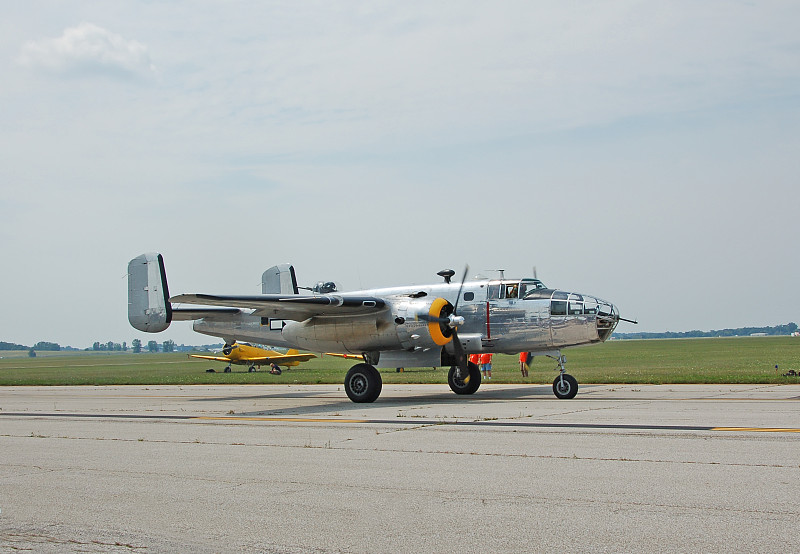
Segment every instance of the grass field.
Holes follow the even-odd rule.
[[[653,384],[678,383],[799,383],[799,378],[781,376],[789,370],[800,371],[800,337],[747,337],[741,338],[612,341],[596,346],[564,350],[568,359],[567,370],[582,383],[632,383]],[[190,384],[245,384],[250,383],[301,384],[342,383],[345,373],[354,362],[333,357],[317,358],[276,376],[264,371],[248,374],[246,366],[234,366],[234,373],[221,373],[225,364],[191,359],[186,354],[72,353],[43,353],[35,358],[27,358],[27,352],[0,352],[0,386],[19,385],[108,385],[131,384],[143,385]],[[523,380],[518,369],[517,356],[495,355],[493,362],[493,383],[550,383],[555,377],[555,361],[545,358],[535,358],[528,378]],[[447,383],[447,368],[411,368],[401,373],[385,369],[381,370],[384,383]],[[205,373],[212,366],[217,373]]]

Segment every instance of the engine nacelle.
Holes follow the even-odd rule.
[[[447,322],[429,321],[419,317],[446,318],[454,311],[452,305],[443,298],[404,298],[386,299],[391,311],[380,315],[377,319],[373,315],[351,318],[329,317],[317,317],[301,322],[288,322],[282,330],[282,336],[289,343],[307,350],[356,353],[401,350],[412,352],[440,349],[452,340],[452,331]]]
[[[392,303],[392,312],[397,328],[397,334],[403,350],[415,350],[442,347],[452,340],[452,330],[446,322],[424,320],[425,315],[432,318],[446,318],[453,313],[453,306],[443,298],[435,298],[431,299],[412,299]]]

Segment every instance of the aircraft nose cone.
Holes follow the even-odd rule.
[[[619,321],[619,312],[615,306],[609,302],[600,301],[598,308],[597,316],[596,320],[598,336],[603,341],[607,340],[613,332]]]

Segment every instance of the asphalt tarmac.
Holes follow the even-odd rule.
[[[556,400],[549,386],[487,384],[471,397],[456,397],[446,385],[387,385],[374,405],[352,404],[340,386],[0,387],[0,552],[188,552],[367,552],[620,551],[792,552],[800,546],[800,385],[764,385],[583,385],[574,400]]]

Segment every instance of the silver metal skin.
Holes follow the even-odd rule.
[[[613,304],[588,295],[538,288],[536,297],[511,298],[495,293],[494,288],[528,287],[537,283],[530,279],[467,281],[463,286],[458,316],[451,316],[458,327],[466,353],[489,352],[511,354],[529,351],[534,353],[597,343],[607,339],[618,323],[618,311]],[[408,353],[406,367],[416,367],[414,353],[438,347],[429,336],[428,323],[417,316],[427,313],[434,299],[443,298],[451,304],[455,303],[459,284],[443,284],[376,289],[340,294],[341,298],[356,297],[376,297],[385,300],[385,308],[375,313],[353,316],[318,316],[299,321],[279,319],[280,326],[263,321],[253,310],[228,321],[213,317],[196,320],[193,328],[197,332],[213,336],[316,351],[347,352],[357,354],[375,351],[404,351]],[[452,352],[448,343],[444,348]]]
[[[554,391],[559,398],[571,398],[577,390],[577,382],[566,374],[561,349],[603,342],[610,337],[621,317],[615,305],[592,296],[547,288],[537,279],[483,279],[451,284],[452,271],[439,272],[447,282],[418,286],[408,286],[323,294],[299,294],[293,269],[288,263],[273,267],[264,274],[264,294],[257,296],[220,296],[201,294],[187,294],[169,297],[162,256],[153,252],[134,258],[129,266],[129,320],[136,329],[149,332],[164,331],[171,321],[194,320],[193,328],[196,332],[224,339],[228,343],[243,341],[322,352],[363,354],[372,370],[358,370],[350,380],[381,378],[372,367],[406,367],[457,366],[459,355],[486,352],[512,354],[524,352],[553,357],[559,362],[560,375],[554,384]],[[462,387],[470,379],[456,370],[458,381]],[[379,385],[367,389],[379,391],[364,401],[372,402],[381,389]],[[478,386],[462,392],[450,385],[458,394],[472,394]],[[461,349],[453,347],[453,336],[458,336]]]

